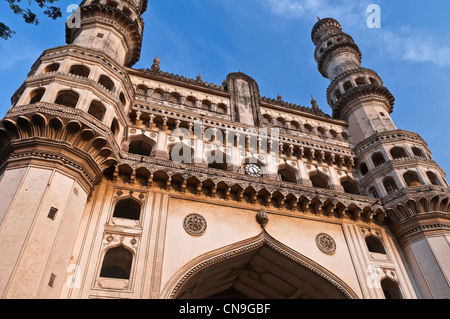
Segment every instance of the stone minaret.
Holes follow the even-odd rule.
[[[140,57],[144,23],[141,15],[146,11],[148,0],[130,0],[126,1],[104,0],[84,0],[82,3],[78,12],[81,14],[81,28],[72,27],[78,21],[74,21],[66,25],[66,43],[73,44],[81,46],[105,53],[122,65],[131,66],[135,64]]]
[[[327,91],[328,102],[333,111],[333,117],[347,121],[351,135],[355,144],[354,149],[357,159],[361,185],[369,196],[379,198],[387,214],[387,224],[396,236],[416,281],[418,292],[424,298],[450,298],[449,280],[450,274],[450,190],[445,178],[445,173],[432,158],[426,143],[418,134],[402,130],[396,128],[389,114],[393,111],[394,98],[377,74],[372,70],[361,67],[361,53],[351,36],[343,32],[340,24],[335,19],[327,18],[318,21],[312,31],[312,40],[316,47],[315,56],[319,70],[324,77],[330,79],[331,83]]]
[[[67,28],[67,45],[47,50],[39,58],[32,67],[27,79],[12,97],[12,106],[0,125],[0,298],[58,298],[64,286],[71,261],[71,254],[82,219],[84,209],[93,188],[101,179],[103,170],[117,163],[120,142],[127,124],[127,115],[133,96],[133,88],[125,68],[134,64],[139,59],[143,30],[142,13],[146,10],[147,0],[122,1],[100,0],[86,0],[80,5],[81,21],[80,28]]]

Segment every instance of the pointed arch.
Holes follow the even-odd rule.
[[[184,293],[183,289],[189,286],[189,281],[203,271],[211,270],[225,262],[244,256],[249,256],[261,253],[268,253],[276,258],[283,258],[296,265],[298,270],[308,274],[318,279],[329,294],[335,298],[358,299],[357,295],[348,285],[335,275],[312,260],[283,244],[272,237],[265,231],[254,237],[210,252],[200,256],[188,263],[172,276],[162,293],[162,298],[173,299],[182,298]]]
[[[309,175],[309,177],[312,183],[313,187],[325,189],[331,189],[331,184],[330,180],[328,176],[324,174],[319,171],[315,171]]]
[[[131,197],[122,198],[118,201],[116,202],[113,214],[113,217],[117,218],[121,218],[133,220],[139,220],[141,216],[141,213],[142,207],[141,203],[132,197],[130,196]]]
[[[386,277],[380,281],[381,285],[381,286],[386,299],[403,299],[401,290],[399,285],[398,282],[388,277]]]
[[[156,142],[154,140],[147,136],[143,134],[135,136],[134,136],[129,139],[128,144],[128,153],[144,156],[152,156],[154,152],[156,146]]]
[[[133,259],[133,252],[122,245],[110,248],[105,252],[103,259],[100,277],[108,278],[121,279],[130,279],[131,272],[132,268]]]
[[[278,176],[280,181],[286,182],[293,183],[297,184],[300,179],[299,174],[299,170],[295,167],[287,163],[282,163],[284,164],[279,165],[278,172]]]

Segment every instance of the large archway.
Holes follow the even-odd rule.
[[[313,261],[284,245],[280,243],[263,231],[259,236],[234,245],[228,246],[201,256],[184,267],[172,279],[167,287],[165,297],[175,299],[349,299],[358,298],[356,294],[340,279]]]

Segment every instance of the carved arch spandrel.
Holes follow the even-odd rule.
[[[172,276],[161,293],[161,297],[167,299],[175,299],[185,283],[197,273],[206,268],[231,258],[250,252],[254,251],[265,246],[270,248],[282,256],[312,272],[332,286],[346,299],[359,299],[358,295],[342,280],[325,268],[312,260],[283,244],[272,237],[264,230],[259,235],[237,243],[223,247],[200,256],[185,265]]]

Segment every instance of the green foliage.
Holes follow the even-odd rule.
[[[15,13],[13,14],[21,15],[27,24],[39,25],[39,20],[36,13],[32,12],[30,8],[24,6],[27,6],[27,4],[24,5],[23,2],[27,2],[29,7],[34,3],[38,5],[40,9],[44,9],[43,14],[48,17],[54,20],[63,16],[62,15],[60,8],[52,5],[55,2],[59,0],[29,0],[25,1],[17,0],[4,0],[8,2],[10,9]],[[0,38],[7,40],[12,37],[15,32],[6,25],[0,21]]]

